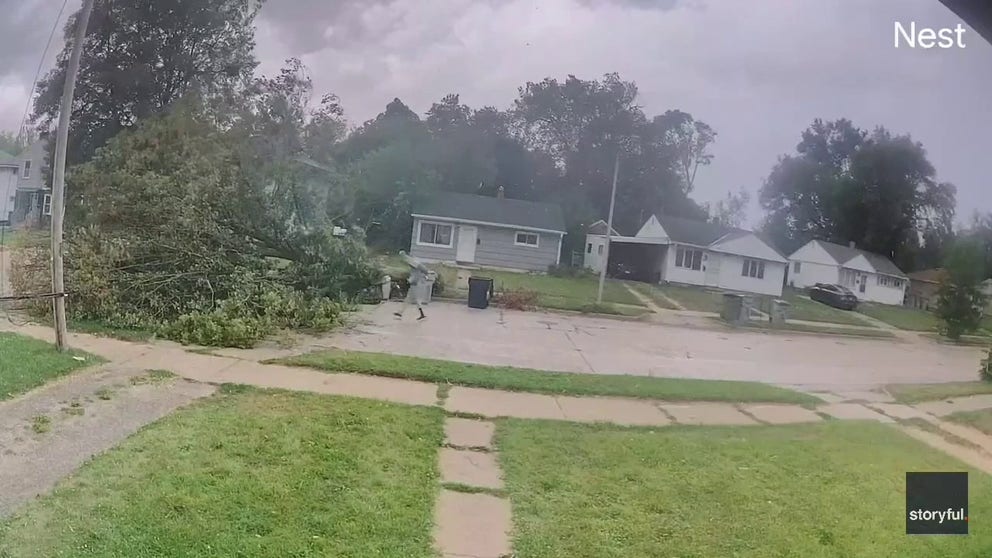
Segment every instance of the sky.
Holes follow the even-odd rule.
[[[940,179],[958,187],[958,223],[967,223],[973,211],[992,211],[992,141],[992,47],[965,24],[961,47],[924,49],[894,46],[895,22],[933,28],[953,27],[963,22],[937,0],[335,0],[267,0],[257,23],[257,52],[261,72],[274,75],[287,57],[300,57],[309,67],[318,93],[337,93],[353,126],[375,116],[396,96],[421,114],[447,93],[458,93],[467,105],[508,108],[524,83],[571,74],[590,80],[612,71],[639,85],[639,103],[649,116],[678,108],[711,125],[718,133],[712,165],[698,172],[693,199],[712,202],[742,188],[753,193],[748,221],[756,225],[761,216],[756,193],[780,155],[793,152],[802,132],[814,118],[848,118],[864,129],[882,125],[896,133],[908,133],[924,145]],[[15,130],[20,123],[32,80],[62,0],[0,0],[0,95],[0,129]],[[50,67],[61,44],[61,28],[43,66]],[[79,0],[68,0],[67,13],[78,8]]]

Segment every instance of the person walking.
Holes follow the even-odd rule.
[[[407,255],[404,251],[400,251],[400,255],[406,263],[410,266],[409,287],[405,298],[399,311],[395,312],[394,316],[401,319],[407,307],[412,305],[416,305],[419,315],[417,319],[418,321],[426,318],[423,308],[423,301],[425,297],[423,290],[426,286],[430,270],[419,261]]]

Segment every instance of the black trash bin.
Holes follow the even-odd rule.
[[[485,309],[489,306],[489,301],[493,286],[493,279],[484,277],[476,277],[474,276],[469,278],[469,284],[468,305],[470,308]]]

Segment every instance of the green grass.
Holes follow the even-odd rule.
[[[992,478],[979,472],[971,472],[969,515],[973,524],[970,537],[911,537],[905,535],[905,471],[962,471],[967,466],[883,424],[837,420],[813,425],[734,427],[673,427],[652,431],[559,423],[507,420],[497,426],[497,445],[513,509],[515,555],[522,558],[770,557],[956,558],[989,556],[992,532],[984,527],[992,520]]]
[[[886,389],[898,402],[909,404],[924,401],[941,400],[973,395],[992,394],[992,382],[976,381],[954,382],[934,384],[895,384],[887,385]]]
[[[543,308],[571,311],[593,314],[603,314],[634,317],[642,315],[649,311],[643,306],[636,306],[624,304],[619,304],[606,302],[600,303],[585,301],[578,299],[549,296],[538,296],[537,305]]]
[[[28,246],[40,245],[50,242],[50,231],[46,230],[37,231],[31,230],[30,231],[20,230],[15,231],[7,229],[1,236],[0,241],[0,246],[13,249]]]
[[[651,284],[640,282],[632,282],[634,281],[628,283],[632,288],[651,299],[654,304],[662,308],[671,310],[678,309],[668,299],[662,296],[659,288]]]
[[[442,413],[438,410],[308,394],[258,391],[242,388],[226,388],[217,396],[181,410],[149,426],[114,449],[93,459],[49,494],[32,503],[0,527],[0,555],[20,558],[65,556],[166,558],[231,557],[435,557],[432,547],[433,508],[438,488],[436,453],[442,442]]]
[[[987,434],[992,435],[992,409],[986,409],[982,410],[957,412],[943,418],[975,428]]]
[[[32,418],[31,425],[32,430],[37,434],[43,434],[49,432],[51,429],[52,422],[51,418],[46,415],[39,415]]]
[[[134,342],[143,342],[152,339],[155,335],[154,331],[146,329],[123,328],[107,325],[101,322],[92,320],[73,320],[68,323],[69,330],[103,337],[107,337]]]
[[[310,367],[327,371],[405,378],[439,383],[517,391],[557,394],[619,396],[669,400],[735,401],[757,401],[791,403],[810,405],[820,403],[818,398],[790,390],[756,382],[726,381],[644,377],[640,376],[560,373],[520,368],[481,365],[380,353],[336,350],[327,350],[267,362]]]
[[[792,331],[808,333],[816,333],[862,337],[881,338],[894,338],[896,335],[889,331],[868,327],[831,327],[825,323],[822,325],[815,325],[803,323],[792,323],[788,322],[779,326],[772,326],[768,321],[752,321],[740,324],[743,327],[768,331]]]
[[[914,331],[936,331],[940,320],[933,314],[925,310],[898,306],[869,303],[859,303],[857,311],[900,329]]]
[[[872,325],[859,318],[854,312],[837,309],[810,299],[795,291],[788,290],[783,293],[783,298],[790,303],[789,318],[799,320],[861,326],[871,329]]]
[[[671,284],[654,286],[670,298],[679,303],[685,310],[720,313],[722,306],[722,292],[718,291],[709,290],[705,288]]]
[[[512,272],[483,269],[472,272],[472,275],[490,277],[494,280],[496,292],[508,289],[524,289],[537,292],[541,297],[579,301],[582,305],[596,302],[598,290],[598,279],[594,277],[555,277],[550,275]],[[604,285],[603,296],[604,302],[641,306],[640,301],[624,287],[623,281],[607,280]]]
[[[97,357],[81,352],[59,353],[54,346],[45,342],[11,333],[0,332],[0,401],[28,391],[58,377],[63,376],[82,367],[103,361]]]

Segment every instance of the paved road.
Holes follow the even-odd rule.
[[[975,380],[982,352],[975,348],[942,345],[926,340],[881,340],[799,334],[747,332],[684,323],[680,325],[637,322],[547,313],[468,309],[464,305],[434,302],[427,310],[429,319],[417,323],[412,312],[400,322],[391,315],[396,302],[372,308],[361,315],[365,322],[351,331],[333,336],[325,342],[336,347],[494,364],[574,372],[757,381],[825,390],[847,390],[869,388],[889,383],[918,383]]]

